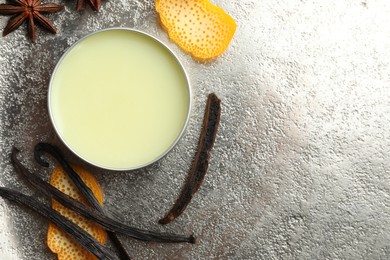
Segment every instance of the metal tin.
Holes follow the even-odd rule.
[[[89,34],[83,37],[76,42],[70,47],[67,50],[62,56],[58,62],[51,76],[50,81],[48,92],[47,104],[49,113],[50,120],[58,136],[61,140],[63,144],[77,156],[90,164],[98,167],[104,169],[116,171],[123,171],[139,169],[147,166],[161,159],[167,155],[179,141],[183,135],[187,127],[190,116],[192,104],[192,95],[190,81],[187,73],[183,65],[175,53],[165,44],[161,41],[155,37],[147,33],[134,29],[117,27],[113,27],[97,31]],[[124,168],[117,168],[107,167],[93,162],[89,160],[82,156],[66,142],[59,132],[55,123],[52,112],[50,104],[50,100],[52,89],[52,85],[54,77],[58,68],[61,64],[63,60],[68,54],[76,46],[85,39],[99,33],[113,30],[121,30],[133,32],[141,34],[148,37],[153,40],[157,42],[172,54],[180,66],[184,76],[185,76],[188,93],[188,110],[185,122],[182,129],[176,139],[166,151],[159,156],[153,160],[147,163],[143,164],[139,166]]]

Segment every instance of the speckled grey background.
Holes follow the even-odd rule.
[[[50,15],[58,29],[58,35],[50,35],[39,29],[37,44],[26,41],[26,27],[0,39],[0,145],[0,185],[17,188],[28,194],[39,195],[16,176],[8,160],[11,147],[15,145],[23,149],[26,164],[47,178],[49,171],[32,162],[32,148],[37,141],[49,141],[61,145],[50,124],[46,108],[47,88],[51,72],[63,52],[78,39],[91,32],[107,27],[122,26],[143,30],[170,45],[188,70],[193,87],[194,105],[188,128],[183,138],[167,157],[145,169],[122,173],[105,171],[88,166],[66,151],[72,161],[79,163],[95,172],[105,192],[106,208],[128,223],[145,228],[195,234],[199,241],[196,245],[147,243],[121,237],[126,247],[136,259],[390,259],[390,29],[389,24],[390,4],[389,0],[333,0],[325,1],[293,0],[212,0],[234,17],[239,27],[228,50],[214,62],[206,64],[197,63],[172,43],[159,25],[153,1],[115,0],[104,1],[100,13],[94,13],[88,9],[80,14],[74,11],[75,1],[55,1],[66,6],[64,12]],[[192,159],[200,128],[206,96],[213,91],[222,99],[222,121],[208,173],[203,185],[182,217],[165,228],[155,222],[164,215],[176,198]],[[33,213],[0,199],[0,259],[56,259],[45,244],[47,222]],[[8,19],[0,16],[0,27],[4,28]]]

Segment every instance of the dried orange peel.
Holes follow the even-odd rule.
[[[49,223],[47,238],[47,243],[52,252],[57,254],[59,260],[95,260],[97,258],[86,250],[53,224]],[[52,208],[59,212],[61,214],[66,217],[86,231],[102,244],[106,243],[107,237],[106,231],[96,224],[79,215],[73,211],[63,206],[54,199],[52,201]],[[53,171],[50,180],[50,184],[75,199],[85,204],[88,204],[82,195],[65,172],[61,167],[56,167]],[[93,175],[80,167],[73,165],[71,166],[79,175],[86,185],[90,188],[100,204],[102,205],[103,201],[103,195],[100,187]]]
[[[236,24],[232,17],[227,14],[224,10],[212,4],[207,0],[156,0],[156,10],[159,14],[162,25],[167,32],[171,40],[178,44],[183,50],[191,54],[195,59],[202,60],[208,60],[216,58],[226,50],[233,36],[236,29]]]

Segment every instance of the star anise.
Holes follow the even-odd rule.
[[[54,26],[50,20],[40,13],[51,13],[59,11],[63,9],[63,6],[51,3],[45,4],[41,4],[42,0],[11,0],[12,4],[0,4],[0,14],[5,15],[15,15],[11,17],[3,32],[3,37],[15,30],[27,19],[28,25],[28,34],[33,43],[36,38],[35,25],[36,20],[42,27],[50,32],[55,34],[56,30]]]
[[[77,11],[81,11],[83,8],[85,4],[86,1],[94,11],[98,11],[100,9],[101,5],[101,0],[77,0],[76,9]]]

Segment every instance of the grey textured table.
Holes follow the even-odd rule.
[[[14,144],[23,149],[24,162],[47,178],[50,172],[32,162],[32,149],[37,141],[48,141],[61,145],[49,121],[46,105],[47,90],[50,74],[63,52],[80,37],[99,29],[116,26],[130,27],[150,33],[169,45],[180,58],[188,70],[192,84],[194,106],[188,128],[183,138],[167,157],[145,169],[123,173],[103,171],[85,164],[66,151],[71,160],[95,172],[105,192],[106,208],[128,223],[145,228],[195,234],[198,239],[197,245],[146,243],[122,237],[126,247],[136,259],[390,259],[390,29],[389,24],[390,4],[389,0],[333,0],[325,1],[283,0],[213,1],[233,16],[239,26],[228,50],[214,62],[206,64],[198,63],[172,43],[159,25],[154,8],[154,1],[104,0],[101,11],[96,14],[89,10],[78,14],[74,9],[75,1],[54,1],[66,5],[65,12],[49,15],[59,30],[58,35],[50,35],[39,29],[37,44],[31,44],[26,39],[26,27],[0,39],[0,168],[0,184],[39,196],[16,176],[9,162],[10,149]],[[192,159],[200,128],[206,97],[209,92],[216,92],[222,100],[222,120],[208,174],[203,185],[182,217],[165,228],[155,222],[164,215],[176,198]],[[0,199],[0,259],[56,259],[45,244],[47,222],[31,212]],[[8,19],[1,16],[0,27],[4,28]]]

